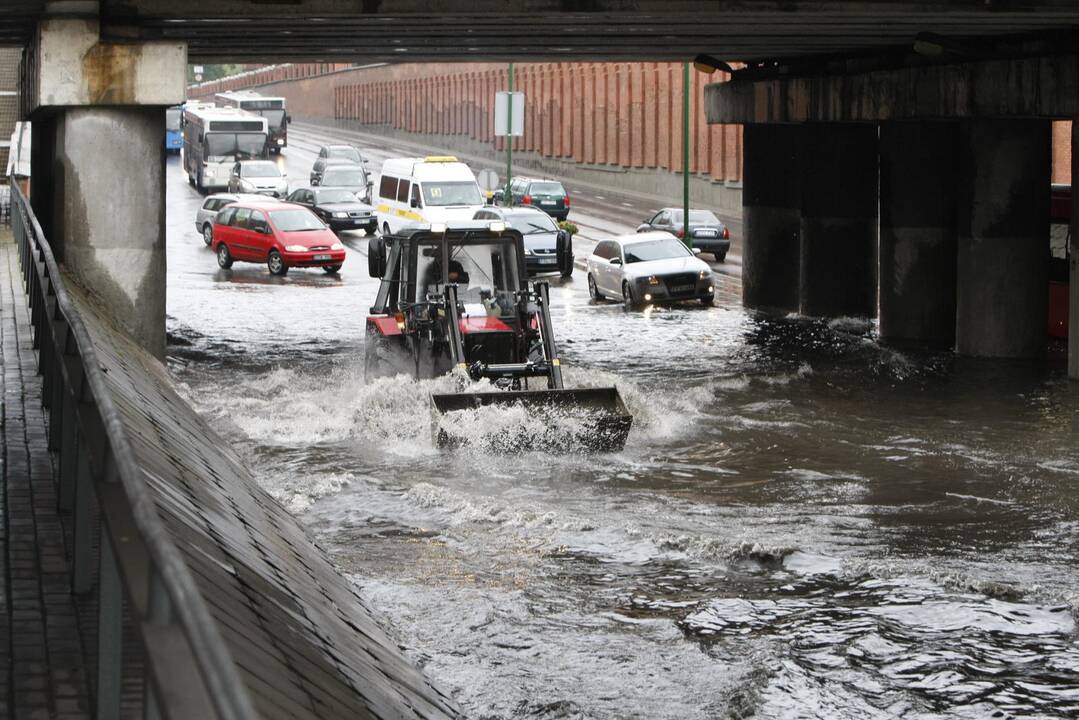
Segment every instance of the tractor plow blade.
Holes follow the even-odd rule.
[[[434,433],[439,447],[479,446],[491,450],[510,452],[530,450],[582,450],[596,452],[620,451],[624,447],[633,419],[615,387],[603,388],[551,389],[532,391],[503,391],[472,393],[438,394],[432,396]]]

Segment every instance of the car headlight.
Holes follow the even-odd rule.
[[[529,256],[535,255],[534,251],[526,247],[524,250],[524,255]]]
[[[241,189],[249,191],[254,191],[254,185],[250,182],[246,180],[240,180],[239,185]]]
[[[346,218],[348,217],[348,213],[346,212],[333,212],[332,215],[335,218]]]
[[[204,176],[208,178],[211,178],[215,177],[215,171],[212,169],[206,169],[204,172]]]
[[[658,285],[660,282],[659,278],[653,275],[654,276],[649,276],[646,280],[649,285]]]
[[[331,249],[334,250],[342,250],[344,249],[344,245],[342,243],[338,242],[331,245]]]
[[[285,250],[289,252],[304,252],[308,251],[308,247],[301,245],[285,245]]]
[[[705,279],[710,277],[711,275],[711,271],[709,270],[704,270],[700,271],[699,276],[701,279]]]

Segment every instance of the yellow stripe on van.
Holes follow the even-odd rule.
[[[410,220],[421,222],[425,221],[425,218],[420,214],[409,210],[392,208],[385,204],[379,204],[376,208],[376,212],[384,214],[391,214],[395,216]]]

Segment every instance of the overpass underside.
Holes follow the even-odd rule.
[[[869,58],[792,61],[735,72],[730,82],[705,88],[708,122],[745,123],[744,211],[745,215],[744,301],[747,306],[795,311],[810,315],[880,315],[880,333],[885,340],[934,347],[980,357],[1035,358],[1045,354],[1050,270],[1051,121],[1079,116],[1079,54],[1065,51],[1056,34],[1027,41],[1024,54],[1000,55],[990,44],[960,43],[933,36],[917,38],[908,52]],[[1069,371],[1079,377],[1079,282],[1070,282]],[[1076,212],[1072,212],[1068,274],[1076,273]]]

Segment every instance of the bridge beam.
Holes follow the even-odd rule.
[[[956,252],[955,209],[957,124],[946,122],[886,122],[880,126],[880,336],[889,343],[951,350],[954,346],[956,301]]]
[[[1034,358],[1045,355],[1047,342],[1048,254],[1051,153],[1050,122],[1039,120],[978,120],[961,123],[959,175],[957,186],[958,284],[957,295],[956,349],[962,355],[1005,358]]]
[[[96,16],[43,19],[26,61],[25,73],[30,80],[23,105],[36,125],[32,160],[34,210],[44,213],[44,228],[67,272],[105,307],[113,320],[156,357],[163,357],[165,345],[165,203],[164,108],[182,102],[185,96],[186,50],[183,44],[159,42],[114,44],[100,41]]]

